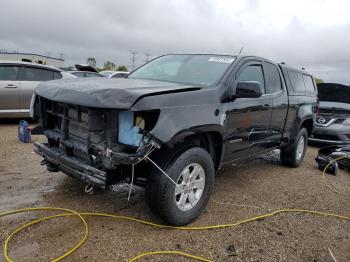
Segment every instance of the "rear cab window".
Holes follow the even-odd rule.
[[[296,71],[292,70],[288,70],[288,74],[293,88],[295,92],[300,93],[314,93],[317,91],[316,90],[312,76],[304,74],[301,72]]]
[[[264,68],[266,83],[266,92],[269,94],[274,94],[282,90],[282,81],[281,76],[279,70],[277,66],[271,63],[267,62],[264,63]]]
[[[289,77],[291,81],[292,86],[295,92],[305,92],[305,88],[304,81],[302,77],[302,74],[298,72],[293,70],[290,70],[288,71]]]
[[[306,92],[315,92],[316,89],[314,83],[313,78],[311,76],[303,74],[303,78],[306,90]]]

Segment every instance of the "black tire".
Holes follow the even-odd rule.
[[[308,138],[308,134],[306,129],[305,128],[301,128],[298,133],[296,137],[292,143],[286,147],[281,149],[280,158],[283,165],[291,167],[298,167],[302,162],[304,158],[306,151]],[[304,139],[304,145],[302,149],[302,153],[300,155],[300,151],[298,151],[298,146],[301,141],[301,139]]]
[[[182,147],[170,152],[159,164],[160,166],[173,181],[179,182],[182,170],[183,172],[188,166],[190,171],[191,165],[200,166],[202,169],[201,175],[205,177],[204,189],[197,191],[199,189],[192,189],[192,192],[202,192],[196,203],[188,210],[181,210],[177,203],[179,201],[175,195],[175,186],[173,182],[169,180],[166,176],[157,169],[153,169],[146,187],[146,200],[152,212],[158,217],[162,219],[165,223],[176,226],[181,226],[189,224],[197,218],[207,206],[213,186],[215,174],[214,163],[209,153],[201,147]],[[187,199],[188,200],[186,195],[186,204],[188,207]]]

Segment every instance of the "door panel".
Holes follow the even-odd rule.
[[[268,131],[270,123],[272,106],[272,96],[264,95],[258,98],[237,98],[232,102],[226,104],[226,123],[225,146],[224,162],[228,162],[265,150],[269,142],[269,137],[270,135]],[[242,67],[237,74],[236,78],[232,80],[234,89],[239,81],[254,81],[259,82],[263,93],[265,93],[265,82],[262,65],[261,61],[251,61],[242,66]]]
[[[276,94],[272,95],[272,103],[273,105],[270,125],[271,138],[270,136],[271,142],[271,146],[277,146],[279,145],[282,138],[288,110],[288,98],[285,90],[283,90],[283,91]]]
[[[232,103],[233,109],[226,111],[226,121],[227,127],[225,157],[225,162],[243,157],[253,153],[257,153],[266,149],[266,145],[268,142],[269,135],[267,131],[270,122],[272,102],[272,98],[267,96],[256,99],[244,98],[246,99],[238,99]]]
[[[20,68],[19,66],[9,65],[0,65],[0,110],[8,110],[19,109],[19,97],[20,81],[18,81],[19,70]]]
[[[287,92],[282,80],[282,76],[278,66],[269,62],[264,62],[264,71],[266,79],[266,89],[267,93],[271,96],[272,100],[272,113],[269,131],[270,133],[271,147],[277,146],[280,144],[283,134],[284,127],[288,110],[288,97]]]

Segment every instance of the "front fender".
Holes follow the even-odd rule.
[[[184,142],[185,138],[186,138],[192,135],[211,132],[220,134],[223,139],[224,131],[223,126],[219,125],[203,125],[201,126],[194,126],[186,130],[182,131],[181,131],[173,136],[167,143],[168,147],[173,147],[175,144]]]
[[[216,130],[220,129],[222,134],[225,118],[225,114],[220,99],[222,93],[226,89],[218,87],[211,88],[205,88],[198,90],[165,94],[145,97],[139,100],[131,109],[132,111],[149,110],[155,109],[160,111],[157,123],[149,133],[162,142],[167,143],[175,137],[180,137],[180,134],[190,134],[194,132],[199,132],[199,130],[212,129]]]
[[[224,126],[222,116],[223,112],[219,109],[217,105],[205,105],[201,106],[191,106],[171,108],[162,108],[156,125],[149,133],[164,143],[173,143],[185,137],[185,136],[200,132],[205,132],[214,131],[223,134]]]

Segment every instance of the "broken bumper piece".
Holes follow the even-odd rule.
[[[75,157],[69,156],[62,152],[59,148],[55,147],[50,147],[48,144],[35,142],[34,144],[35,148],[35,152],[43,157],[48,162],[55,165],[59,170],[68,175],[100,188],[106,188],[107,182],[107,173],[90,165],[82,160]],[[134,154],[118,153],[113,152],[113,162],[120,164],[134,164],[138,162],[142,159],[142,155],[138,154]]]

